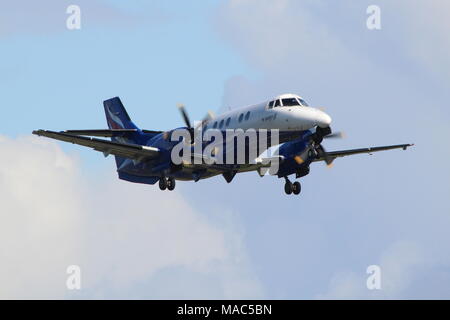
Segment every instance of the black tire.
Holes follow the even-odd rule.
[[[300,194],[301,190],[301,184],[297,181],[293,183],[293,193],[296,195]]]
[[[291,182],[290,181],[286,181],[284,188],[286,194],[290,195],[291,194],[293,190],[293,186]]]
[[[166,181],[165,177],[161,177],[159,180],[159,186],[160,190],[166,190],[167,186],[167,179]]]
[[[169,178],[167,181],[167,189],[170,191],[174,190],[176,183],[174,178]]]

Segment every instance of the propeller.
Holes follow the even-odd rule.
[[[192,144],[194,139],[194,129],[192,126],[188,115],[184,104],[178,103],[177,106],[179,110],[187,128],[190,134],[190,136],[189,143]]]
[[[321,143],[325,137],[328,137],[336,135],[334,134],[333,134],[330,127],[322,128],[317,126],[316,131],[312,136],[312,138],[314,145],[315,146],[313,146],[316,151],[319,158],[323,158],[328,167],[329,166],[331,165],[334,159],[329,156],[329,155]],[[340,133],[335,133],[338,134]]]
[[[209,109],[207,113],[200,122],[195,126],[196,131],[197,130],[201,127],[205,125],[208,121],[212,120],[215,116],[213,112],[210,110]]]
[[[328,139],[333,138],[331,139],[341,138],[345,138],[346,136],[344,132],[338,131],[340,132],[335,132],[325,136],[322,138]]]
[[[184,104],[177,104],[177,106],[180,112],[185,123],[187,128],[190,129],[192,128],[191,123],[186,110]]]
[[[316,149],[319,157],[323,157],[325,162],[329,168],[330,167],[331,167],[334,160],[334,158],[330,157],[328,153],[325,149],[321,143],[319,143]],[[322,138],[327,139],[345,138],[345,133],[340,131],[331,133],[331,129],[328,130],[325,130],[325,133]],[[319,131],[319,135],[321,133],[320,129]]]
[[[323,157],[325,162],[329,167],[331,166],[334,159],[335,158],[330,157],[328,153],[322,145],[323,144],[319,144],[316,148],[317,152],[319,157]]]
[[[206,123],[210,120],[214,118],[215,114],[211,111],[208,111],[204,118],[203,118],[201,122],[194,127],[192,127],[189,117],[184,104],[183,104],[178,103],[177,106],[185,123],[188,130],[189,130],[190,134],[191,137],[190,142],[192,145],[194,138],[194,131],[197,130]]]
[[[317,127],[316,132],[311,135],[310,143],[305,150],[301,153],[295,156],[294,159],[299,165],[305,162],[308,158],[310,150],[315,150],[318,158],[322,158],[329,168],[334,160],[325,149],[322,144],[321,144],[324,138],[344,138],[345,136],[343,132],[338,132],[332,133],[331,128],[323,128]]]
[[[319,158],[323,158],[327,166],[332,166],[331,165],[334,160],[334,158],[330,157],[328,153],[326,151],[322,144],[315,144],[314,141],[310,141],[312,142],[301,153],[295,156],[294,157],[295,162],[300,165],[305,162],[308,158],[310,150],[316,150],[317,156]]]

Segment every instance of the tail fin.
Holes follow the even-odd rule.
[[[119,97],[115,97],[104,101],[104,106],[106,118],[109,129],[139,129],[131,120]],[[137,143],[135,133],[130,136],[118,137],[114,136],[110,140],[125,143]],[[116,163],[118,171],[129,162],[127,159],[119,156],[115,156]]]
[[[137,129],[137,127],[131,120],[119,97],[115,97],[104,101],[104,105],[105,113],[109,129]]]

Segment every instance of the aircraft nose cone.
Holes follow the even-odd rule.
[[[322,128],[324,128],[329,127],[332,121],[331,117],[327,114],[324,112],[319,110],[318,114],[317,115],[317,125]]]

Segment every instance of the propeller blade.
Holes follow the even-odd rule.
[[[334,132],[334,133],[324,136],[325,139],[332,138],[345,138],[346,136],[344,132]]]
[[[192,128],[191,123],[188,116],[184,105],[182,104],[177,104],[177,108],[178,107],[180,111],[184,121],[186,125],[189,129]]]
[[[207,114],[205,118],[208,118],[208,120],[213,119],[215,116],[214,112],[210,110],[209,111],[208,109]]]
[[[204,117],[195,127],[195,128],[197,131],[200,127],[205,125],[206,123],[214,118],[214,113],[212,111],[208,110],[207,114]]]
[[[320,144],[319,144],[317,148],[318,154],[319,152],[319,157],[323,157],[325,162],[329,168],[334,160],[334,159],[330,157],[328,153],[326,151],[324,147]]]

